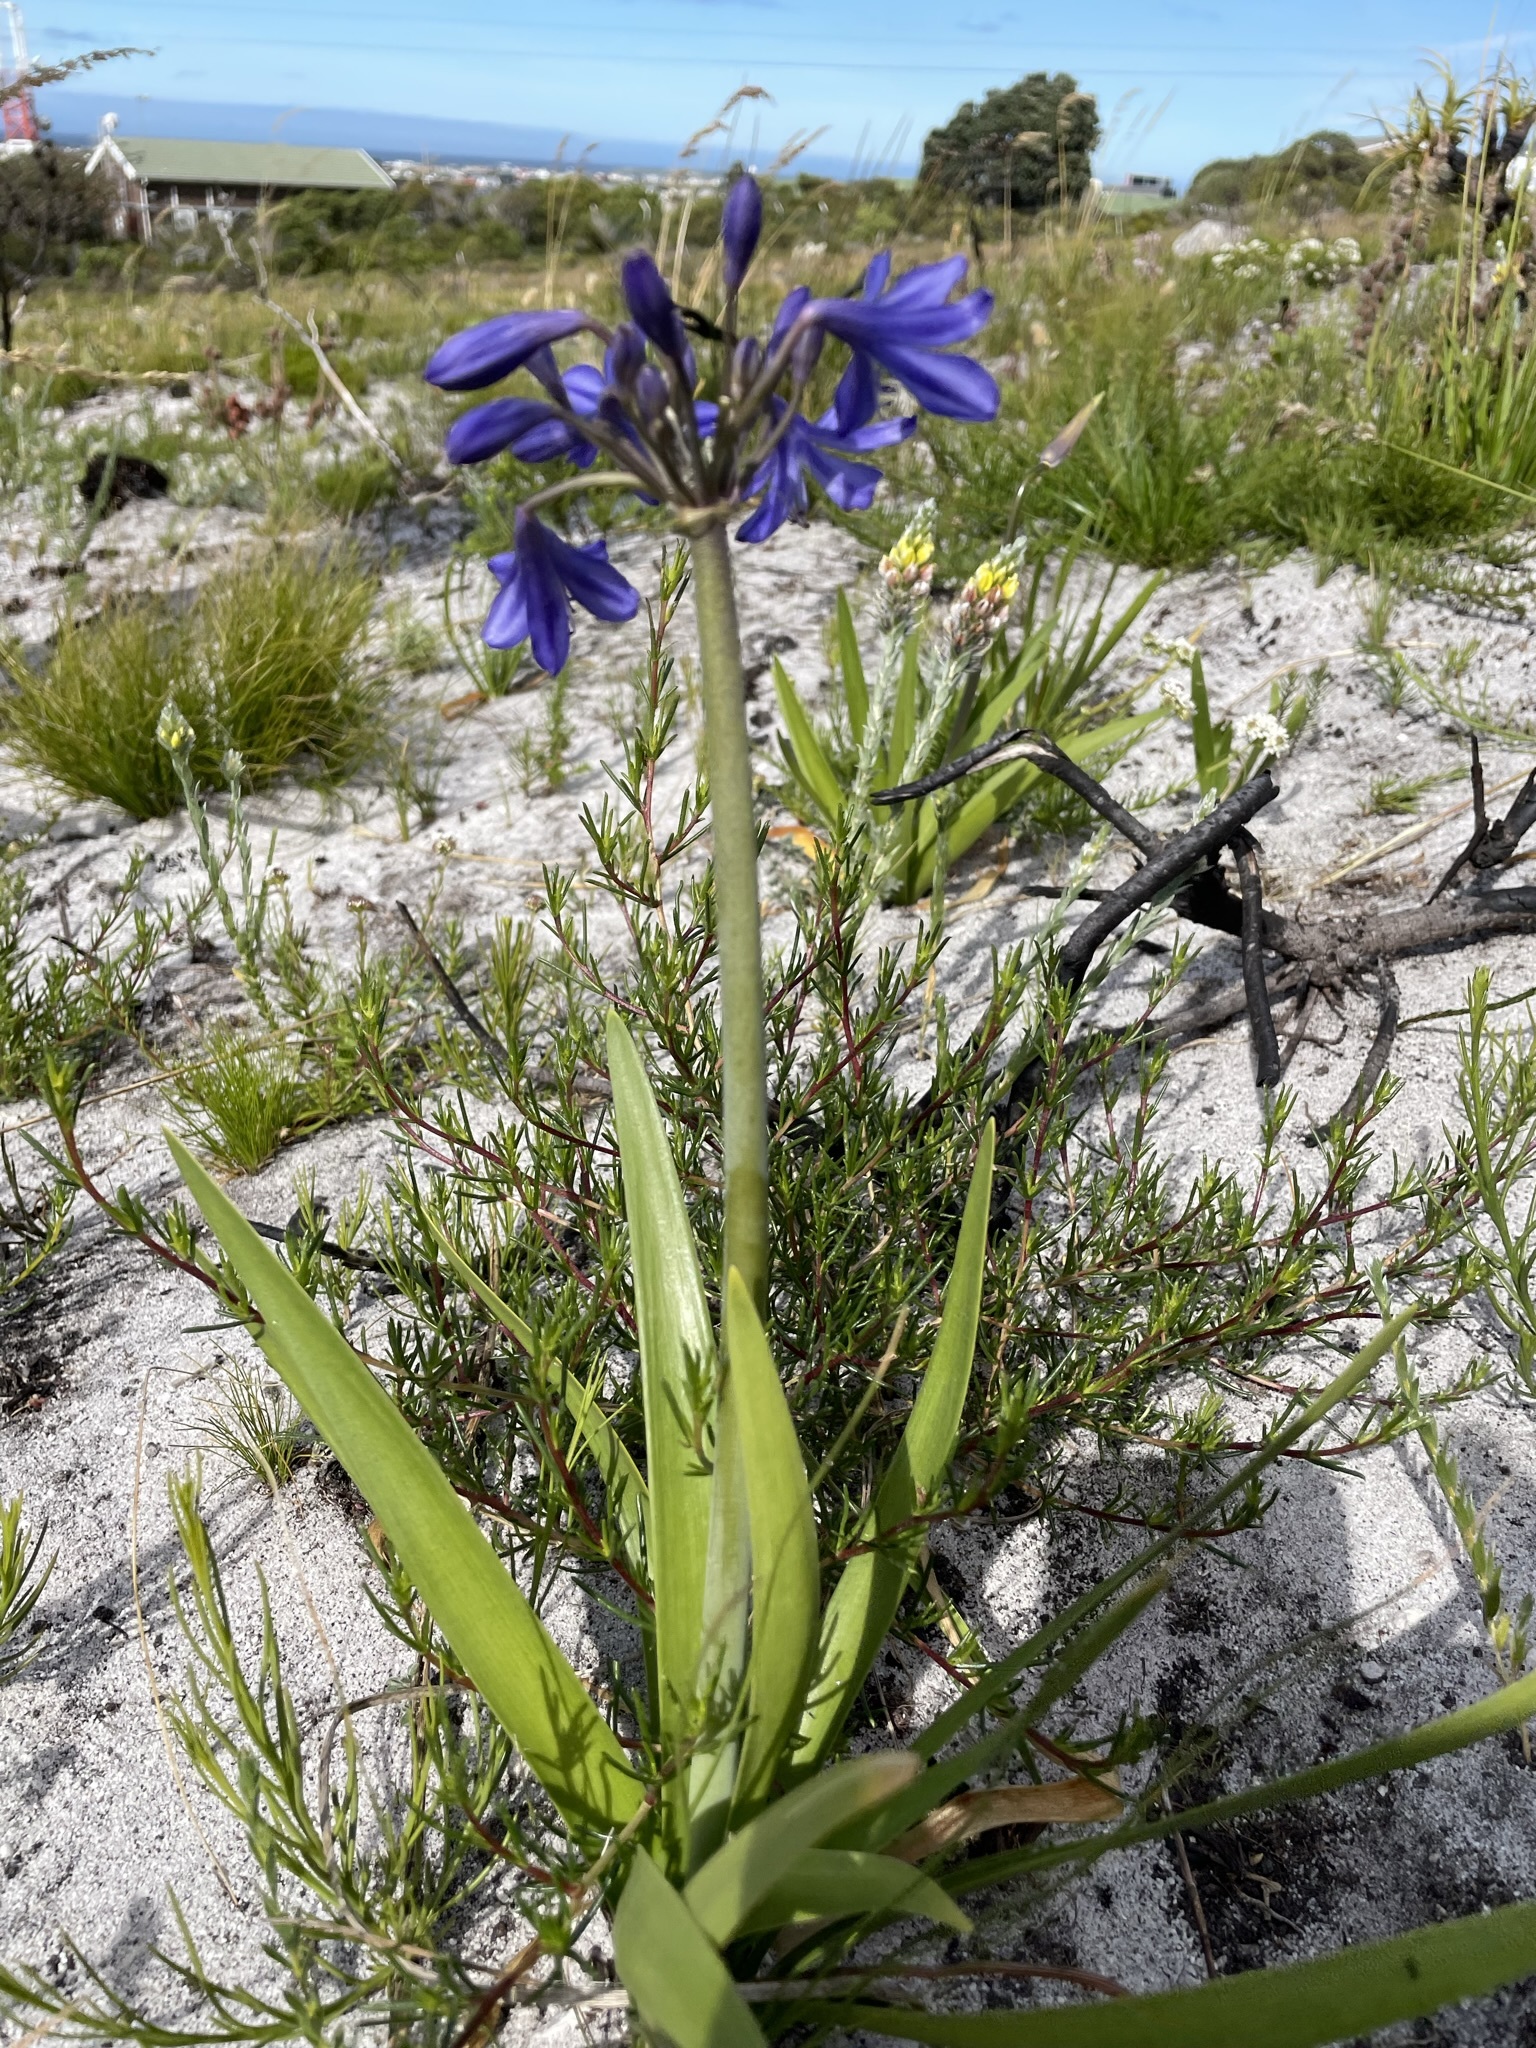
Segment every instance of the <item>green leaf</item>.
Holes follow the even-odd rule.
[[[1455,2000],[1482,1995],[1536,1973],[1536,1904],[1522,1903],[1423,1928],[1391,1940],[1343,1949],[1317,1960],[1216,1979],[1194,1989],[1141,1995],[1087,2006],[1030,2011],[947,2014],[884,2006],[823,2001],[796,2009],[796,2018],[932,2044],[934,2048],[1319,2048],[1434,2012]]]
[[[924,1758],[939,1754],[978,1714],[993,1709],[1026,1670],[1045,1661],[1052,1648],[1132,1582],[1192,1538],[1216,1524],[1226,1503],[1240,1496],[1270,1466],[1298,1444],[1341,1403],[1355,1393],[1420,1313],[1417,1303],[1389,1317],[1343,1369],[1312,1401],[1268,1433],[1261,1447],[1232,1472],[1220,1487],[1195,1504],[1186,1518],[1091,1587],[995,1665],[914,1741],[913,1746]]]
[[[741,1430],[750,1525],[752,1580],[752,1633],[747,1677],[748,1715],[732,1811],[735,1816],[749,1816],[766,1797],[804,1703],[816,1646],[820,1613],[820,1577],[814,1513],[796,1429],[768,1344],[744,1281],[733,1266],[727,1278],[727,1350],[730,1386]]]
[[[868,709],[868,691],[862,659],[850,606],[845,591],[840,587],[837,594],[837,633],[844,694],[853,741],[857,746],[862,740]]]
[[[910,1751],[877,1752],[842,1761],[769,1805],[756,1819],[737,1833],[691,1877],[683,1892],[689,1907],[711,1938],[721,1946],[735,1937],[760,1900],[785,1877],[800,1856],[871,1808],[880,1808],[911,1782],[920,1765]]]
[[[711,1480],[696,1439],[696,1424],[708,1422],[713,1405],[715,1346],[691,1227],[666,1133],[639,1055],[621,1019],[610,1011],[607,1029],[609,1068],[631,1246],[647,1455],[649,1561],[654,1597],[659,1706],[664,1729],[674,1740],[685,1733],[697,1695],[710,1515]]]
[[[574,1424],[577,1437],[588,1443],[611,1503],[628,1562],[638,1570],[646,1560],[646,1529],[649,1501],[647,1485],[600,1403],[599,1395],[601,1372],[585,1387],[572,1375],[565,1376],[564,1399]]]
[[[598,1378],[587,1387],[568,1375],[564,1384],[564,1399],[580,1437],[587,1440],[613,1504],[629,1562],[638,1566],[644,1558],[644,1522],[648,1503],[645,1482],[598,1402]],[[440,1223],[429,1215],[423,1217],[435,1242],[454,1273],[530,1357],[536,1353],[532,1328],[501,1299],[463,1258]]]
[[[893,1857],[862,1852],[816,1849],[802,1853],[786,1875],[762,1898],[739,1931],[744,1934],[773,1932],[800,1918],[833,1921],[876,1915],[884,1919],[922,1916],[968,1934],[973,1924],[951,1897],[921,1871]]]
[[[1029,636],[1013,658],[996,688],[978,708],[960,745],[952,741],[950,752],[957,753],[983,742],[995,733],[1021,693],[1033,682],[1048,655],[1055,620],[1049,619]]]
[[[671,1885],[643,1848],[636,1855],[613,1921],[614,1956],[618,1973],[646,2030],[678,2048],[765,2048],[764,2036],[734,1985],[722,1959],[683,1898]]]
[[[455,1655],[568,1822],[604,1830],[625,1824],[642,1798],[617,1739],[436,1462],[363,1362],[181,1143],[169,1133],[166,1140],[188,1187],[263,1320],[258,1340],[269,1361],[376,1513],[401,1561]]]
[[[1029,1733],[1060,1698],[1073,1689],[1168,1584],[1168,1573],[1149,1575],[1083,1628],[1050,1663],[1032,1699],[981,1739],[938,1760],[882,1807],[868,1811],[838,1835],[836,1847],[875,1851],[883,1849],[918,1824],[963,1785],[997,1768],[1025,1742]],[[964,1865],[966,1876],[974,1865]]]
[[[842,787],[791,681],[778,657],[774,657],[772,667],[775,689],[781,714],[792,750],[792,767],[830,826],[835,829],[840,822],[843,800]]]
[[[886,756],[886,771],[882,779],[887,786],[906,779],[909,752],[916,732],[916,708],[920,676],[919,661],[919,635],[911,634],[904,646],[901,670],[894,696]]]
[[[985,1262],[995,1136],[990,1122],[984,1132],[969,1190],[937,1342],[909,1421],[857,1540],[868,1542],[910,1520],[932,1497],[946,1475],[957,1437],[972,1368]],[[889,1544],[855,1555],[846,1566],[823,1617],[813,1697],[801,1719],[797,1772],[815,1768],[827,1753],[892,1624],[922,1539],[919,1529]]]

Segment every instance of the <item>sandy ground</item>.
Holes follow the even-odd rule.
[[[193,1288],[152,1268],[81,1205],[72,1242],[0,1321],[0,1364],[22,1397],[0,1427],[0,1497],[22,1488],[58,1551],[37,1661],[0,1693],[0,1952],[78,1984],[65,1934],[126,1991],[163,1986],[147,1947],[175,1943],[172,1890],[215,1971],[259,1982],[265,1929],[242,1842],[208,1797],[188,1790],[156,1710],[187,1662],[165,1587],[175,1559],[165,1480],[189,1461],[220,1343]],[[1091,1713],[1101,1725],[1134,1706],[1190,1722],[1241,1666],[1354,1617],[1247,1720],[1231,1782],[1353,1747],[1486,1692],[1493,1678],[1472,1581],[1416,1445],[1377,1454],[1348,1474],[1291,1469],[1264,1529],[1184,1571],[1167,1603],[1095,1677]],[[1536,1837],[1536,1776],[1512,1740],[1230,1831],[1196,1854],[1197,1887],[1221,1969],[1309,1954],[1529,1893]],[[557,796],[524,796],[509,750],[544,714],[538,697],[502,700],[438,729],[443,756],[439,818],[404,843],[386,791],[327,807],[295,790],[263,795],[253,808],[315,932],[349,944],[356,899],[384,936],[397,898],[417,905],[442,874],[442,905],[475,930],[539,907],[541,863],[583,864],[582,806],[601,797],[601,758],[614,755],[615,684],[639,653],[637,630],[582,627],[578,640],[571,780]],[[1274,898],[1293,902],[1337,866],[1415,822],[1362,815],[1370,778],[1448,772],[1466,761],[1455,721],[1421,705],[1391,710],[1357,647],[1368,589],[1348,572],[1319,587],[1301,557],[1249,581],[1230,568],[1169,583],[1143,622],[1167,636],[1200,628],[1214,702],[1256,709],[1276,671],[1329,664],[1316,713],[1256,828]],[[312,1727],[386,1678],[396,1659],[368,1604],[362,1542],[345,1502],[311,1469],[273,1505],[209,1460],[209,1507],[244,1648],[258,1645],[258,1570],[266,1575],[301,1717]],[[997,1953],[1074,1962],[1140,1988],[1199,1980],[1204,1971],[1188,1891],[1168,1845],[1113,1862],[1042,1900],[1027,1927],[1015,1901],[983,1915]],[[59,808],[7,771],[0,792],[11,836],[44,835],[24,859],[38,905],[65,900],[78,923],[143,848],[157,901],[190,888],[190,832],[177,818],[143,827],[92,805]],[[1074,1523],[945,1533],[939,1545],[991,1650],[1003,1651],[1113,1554]],[[823,678],[822,636],[838,582],[861,573],[853,544],[819,526],[739,556],[750,657],[774,640],[803,686]],[[1240,1022],[1175,1056],[1161,1138],[1176,1177],[1253,1156],[1259,1113]],[[1492,1392],[1461,1407],[1448,1430],[1516,1594],[1530,1586],[1536,1444],[1525,1409]],[[991,887],[995,846],[957,876],[944,986],[957,1006],[981,999],[993,948],[1014,941],[1042,909],[1018,885],[1062,872],[1068,848],[1018,851]],[[1477,640],[1462,685],[1493,721],[1518,722],[1531,706],[1532,629],[1411,602],[1391,627],[1433,669],[1437,650]],[[300,1171],[334,1202],[387,1163],[393,1138],[380,1123],[329,1131],[237,1185],[248,1213],[282,1223]],[[1454,1026],[1405,1031],[1392,1065],[1404,1085],[1387,1119],[1387,1141],[1404,1153],[1431,1153],[1456,1119]],[[82,1137],[103,1178],[161,1200],[175,1185],[151,1088],[105,1099],[82,1118]],[[1362,990],[1297,1055],[1298,1131],[1345,1097],[1374,1028],[1374,1003]],[[388,591],[432,611],[456,515],[432,506],[390,518]],[[1459,815],[1335,891],[1336,900],[1418,901],[1467,828]],[[1536,2041],[1536,1996],[1527,1991],[1392,2037],[1463,2045]],[[107,522],[105,576],[166,557],[159,535],[186,511],[144,505]],[[1458,952],[1398,966],[1406,1014],[1455,1005],[1475,959]],[[1112,779],[1122,795],[1166,783],[1186,740],[1163,728]],[[157,994],[196,1013],[222,970],[181,957],[164,967]],[[1422,1347],[1425,1374],[1450,1368],[1491,1340],[1475,1314]],[[1529,942],[1507,938],[1486,948],[1498,994],[1532,981]],[[944,1684],[932,1670],[889,1673],[908,1714],[932,1711]],[[755,694],[764,772],[774,771],[772,691],[765,676]],[[250,521],[218,512],[198,539],[214,560]],[[1236,974],[1235,947],[1215,939],[1195,972],[1223,984]],[[1490,784],[1529,765],[1519,746],[1485,748]],[[444,671],[416,686],[427,716],[463,684]],[[0,597],[35,598],[24,568],[0,556]],[[654,542],[625,541],[615,554],[641,585]],[[488,1961],[511,1930],[492,1908],[475,1935]],[[564,1598],[559,1632],[581,1654],[585,1618]],[[1462,800],[1463,783],[1429,791],[1419,817]],[[1128,970],[1105,1014],[1128,1014],[1139,975]],[[887,912],[872,937],[910,935],[911,913]],[[673,752],[674,789],[690,768],[687,738]]]

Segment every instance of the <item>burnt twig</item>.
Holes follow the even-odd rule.
[[[1002,766],[1013,760],[1027,760],[1068,786],[1148,857],[1161,847],[1159,836],[1114,799],[1102,785],[1076,763],[1045,734],[1026,728],[996,737],[917,780],[872,793],[870,801],[886,807],[929,795],[989,762]]]
[[[1396,1037],[1400,1012],[1400,993],[1390,967],[1384,957],[1377,961],[1379,995],[1378,1024],[1374,1038],[1353,1088],[1338,1114],[1338,1119],[1348,1125],[1356,1120],[1371,1098],[1385,1070]]]
[[[1228,841],[1237,866],[1242,894],[1242,923],[1241,940],[1242,970],[1255,1062],[1255,1080],[1261,1088],[1273,1088],[1281,1078],[1279,1048],[1267,990],[1263,958],[1263,914],[1262,883],[1255,840],[1245,828],[1239,828]]]
[[[1080,986],[1095,951],[1127,918],[1224,844],[1279,792],[1266,769],[1220,804],[1210,815],[1166,843],[1081,922],[1063,948],[1057,963],[1058,978],[1068,987]]]
[[[1488,834],[1484,778],[1478,741],[1474,733],[1472,740],[1471,780],[1474,823],[1470,838],[1443,874],[1427,901],[1432,904],[1468,862],[1472,861],[1482,846]]]
[[[507,1069],[506,1052],[470,1007],[403,900],[397,900],[396,909],[409,930],[424,961],[442,989],[455,1013],[487,1051],[504,1075]]]

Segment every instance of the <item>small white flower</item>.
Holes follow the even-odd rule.
[[[1177,674],[1170,674],[1162,679],[1159,688],[1159,699],[1164,708],[1181,720],[1188,723],[1193,721],[1195,709],[1192,688],[1187,678]]]
[[[1291,746],[1291,735],[1281,721],[1268,713],[1255,713],[1244,719],[1238,735],[1244,750],[1256,749],[1261,758],[1281,758]]]

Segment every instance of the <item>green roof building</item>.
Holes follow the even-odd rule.
[[[239,214],[252,212],[266,200],[306,190],[390,191],[394,180],[365,150],[272,143],[229,142],[124,136],[116,132],[116,117],[108,115],[86,169],[112,178],[118,193],[113,225],[120,236],[151,242],[158,232],[192,236],[204,221],[228,227]]]

